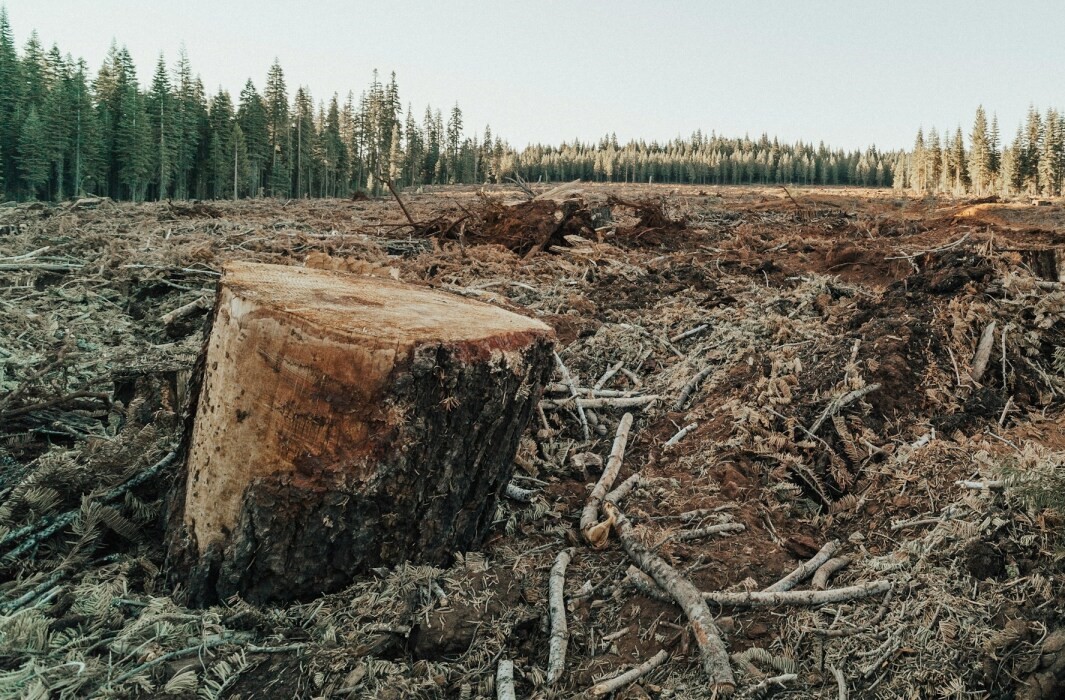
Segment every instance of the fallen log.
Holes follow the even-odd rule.
[[[602,506],[613,523],[624,550],[640,571],[648,576],[678,604],[687,616],[700,653],[703,669],[708,678],[709,690],[718,696],[727,696],[733,693],[736,685],[722,637],[715,623],[703,596],[693,584],[664,560],[639,543],[633,535],[632,526],[625,514],[612,503],[607,500]]]
[[[445,565],[452,552],[474,548],[488,531],[496,503],[510,482],[518,440],[551,373],[553,333],[545,324],[483,303],[382,278],[295,267],[238,263],[226,265],[220,284],[188,451],[187,469],[172,497],[168,515],[168,574],[172,585],[183,584],[194,604],[205,605],[238,593],[251,603],[308,598],[343,588],[358,573],[408,560]]]

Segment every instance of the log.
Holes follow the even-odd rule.
[[[207,605],[237,593],[250,603],[306,599],[342,589],[359,573],[408,561],[446,566],[452,554],[476,548],[490,527],[496,505],[512,476],[518,441],[553,370],[553,330],[540,322],[477,301],[384,278],[313,269],[234,262],[224,267],[205,355],[184,472],[171,495],[168,510],[168,576],[172,585],[183,585],[192,604]]]

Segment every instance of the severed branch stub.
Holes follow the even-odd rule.
[[[549,613],[551,625],[551,631],[549,645],[549,657],[546,682],[549,686],[554,684],[561,676],[564,670],[565,661],[569,638],[564,599],[565,574],[573,553],[573,548],[568,548],[559,553],[551,570],[549,580]]]
[[[609,520],[603,523],[598,523],[599,508],[608,490],[616,479],[623,461],[626,446],[633,419],[632,413],[625,413],[618,426],[610,455],[606,465],[591,493],[582,512],[580,523],[581,530],[587,541],[597,548],[605,547],[607,541],[611,524]]]
[[[711,691],[721,696],[732,695],[736,685],[724,643],[703,596],[691,582],[660,557],[646,549],[633,535],[631,524],[623,512],[609,501],[604,504],[604,510],[613,522],[623,548],[630,559],[660,587],[666,591],[681,608],[687,616],[700,652],[703,669],[708,678]]]

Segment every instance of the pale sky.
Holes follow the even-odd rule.
[[[486,123],[513,144],[597,138],[612,131],[620,138],[666,139],[700,129],[730,136],[770,134],[789,142],[800,138],[850,149],[874,143],[882,148],[911,147],[917,126],[969,130],[978,103],[999,116],[1003,140],[1010,140],[1028,105],[1065,107],[1065,3],[1058,1],[807,0],[700,2],[522,0],[518,2],[469,0],[438,2],[307,0],[4,0],[19,47],[36,28],[44,45],[87,59],[95,74],[112,39],[130,48],[142,83],[149,81],[160,50],[172,65],[182,43],[210,93],[224,86],[235,98],[249,76],[261,91],[274,56],[280,59],[291,95],[299,84],[309,86],[315,101],[364,89],[375,66],[385,76],[396,70],[402,102],[412,101],[419,119],[427,102],[445,111],[458,100],[469,131],[481,132]]]

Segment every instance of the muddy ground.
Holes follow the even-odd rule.
[[[628,698],[710,697],[682,610],[638,591],[625,572],[630,562],[613,535],[603,550],[585,545],[576,523],[624,410],[596,409],[587,443],[577,414],[563,401],[529,426],[518,455],[516,484],[535,493],[531,502],[501,499],[492,534],[479,552],[459,553],[448,570],[409,565],[368,575],[344,591],[300,604],[257,608],[238,600],[204,611],[185,608],[182,590],[163,586],[162,513],[176,466],[159,462],[181,439],[189,375],[199,352],[220,266],[228,260],[253,260],[389,276],[466,295],[541,319],[557,329],[559,355],[582,388],[621,365],[601,387],[661,397],[637,410],[620,480],[638,471],[646,482],[622,503],[638,538],[704,591],[753,591],[770,586],[835,539],[850,563],[829,581],[830,588],[887,581],[888,594],[829,604],[751,608],[710,605],[725,638],[741,697],[1059,697],[1065,673],[1065,569],[1061,557],[1065,373],[1065,205],[906,199],[887,191],[582,185],[554,200],[526,203],[518,190],[447,189],[402,195],[418,227],[410,227],[394,200],[0,206],[0,697],[495,697],[494,676],[500,658],[514,661],[517,697],[570,697],[665,650],[668,661],[617,695]],[[547,577],[558,552],[575,547],[566,583],[571,638],[564,676],[547,688]],[[742,523],[744,531],[685,540],[688,530],[725,522]],[[706,371],[685,402],[677,403],[694,376]],[[691,423],[696,425],[674,446],[665,442]]]

